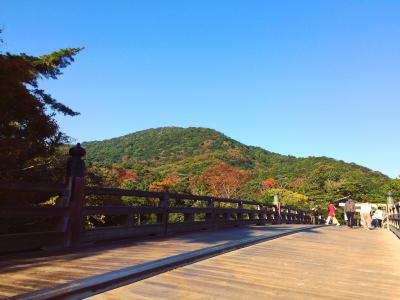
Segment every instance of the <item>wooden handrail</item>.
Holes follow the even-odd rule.
[[[0,191],[13,192],[46,192],[64,195],[64,203],[57,206],[43,206],[24,208],[0,207],[0,218],[37,218],[58,217],[60,220],[58,228],[64,246],[78,246],[83,242],[104,240],[140,236],[151,234],[165,234],[190,230],[209,229],[217,229],[222,227],[239,226],[249,224],[257,224],[262,225],[268,223],[272,224],[289,223],[310,223],[311,219],[309,213],[289,206],[282,206],[280,213],[275,205],[251,200],[233,199],[175,193],[133,190],[122,189],[118,188],[85,186],[82,177],[71,178],[68,185],[58,185],[23,183],[8,183],[0,182]],[[125,205],[102,205],[94,206],[85,204],[86,196],[103,196],[128,196],[146,199],[151,198],[159,199],[156,205],[129,206]],[[83,228],[85,217],[98,215],[113,216],[125,216],[125,224],[100,228]],[[0,251],[15,250],[18,244],[23,250],[30,245],[15,242],[19,234],[13,234],[13,245],[7,248],[7,238],[2,242],[4,235],[0,235]],[[157,215],[156,224],[142,224],[142,216]],[[182,214],[183,222],[170,222],[170,214]],[[176,204],[175,200],[181,200],[190,201],[188,206],[181,206]],[[194,206],[189,204],[198,202],[205,202],[204,206]],[[49,238],[49,242],[60,242],[60,238]],[[46,233],[43,233],[41,240],[46,246]],[[20,238],[25,238],[30,233],[22,233]],[[227,208],[220,205],[227,204]]]
[[[273,206],[272,204],[268,204],[251,200],[247,200],[227,198],[222,198],[207,196],[201,196],[197,195],[176,193],[160,192],[151,191],[133,190],[123,189],[119,188],[99,187],[85,186],[85,194],[89,195],[104,195],[127,196],[145,197],[152,198],[158,198],[162,197],[167,194],[170,199],[183,200],[209,201],[229,203],[240,203],[252,205],[256,205]]]

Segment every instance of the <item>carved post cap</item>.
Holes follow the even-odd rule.
[[[84,173],[85,165],[84,161],[81,158],[86,155],[86,150],[82,147],[81,147],[80,143],[76,143],[78,144],[74,146],[69,149],[69,155],[71,156],[68,161],[67,166],[67,178],[72,177],[84,177]]]
[[[86,155],[86,151],[83,147],[82,148],[80,143],[77,143],[77,144],[69,149],[69,155],[71,155],[73,157],[78,157],[80,158]]]

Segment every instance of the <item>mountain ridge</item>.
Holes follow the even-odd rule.
[[[368,170],[372,172],[378,173],[389,178],[389,176],[377,170],[374,170],[368,167],[354,162],[350,162],[340,159],[336,159],[336,158],[323,155],[324,156],[317,156],[313,155],[305,156],[298,156],[290,154],[282,154],[268,150],[260,146],[247,145],[234,139],[229,137],[223,133],[218,131],[214,129],[203,127],[191,127],[167,126],[165,127],[157,127],[145,129],[115,137],[110,138],[101,140],[97,140],[87,141],[82,142],[82,145],[86,145],[94,143],[99,143],[111,141],[132,136],[136,134],[145,133],[152,130],[157,130],[169,128],[174,129],[192,129],[209,130],[222,135],[227,138],[240,144],[247,147],[267,152],[268,153],[278,155],[283,157],[287,157],[299,159],[312,159],[314,158],[319,159],[323,159],[334,160],[343,163],[348,164]]]
[[[174,176],[187,180],[199,176],[213,166],[224,163],[233,168],[249,172],[251,178],[246,196],[254,196],[261,189],[264,180],[272,178],[278,182],[280,187],[285,187],[312,198],[323,197],[323,193],[329,193],[335,196],[342,196],[346,194],[351,194],[358,198],[367,197],[375,199],[381,198],[382,187],[391,179],[382,173],[354,163],[349,163],[324,156],[297,157],[290,155],[283,155],[269,151],[260,147],[247,145],[235,140],[216,130],[202,127],[160,127],[143,130],[107,140],[86,142],[81,144],[87,149],[87,160],[89,164],[102,168],[110,168],[117,166],[123,169],[129,169],[141,174],[146,173],[146,184],[139,187],[144,188],[149,188],[151,180],[159,180],[166,177]],[[292,186],[292,182],[301,180],[305,181],[305,186],[301,188]]]

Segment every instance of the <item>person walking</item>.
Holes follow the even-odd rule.
[[[278,192],[275,192],[274,195],[273,201],[273,205],[276,207],[274,208],[276,213],[274,218],[277,217],[277,224],[281,224],[282,220],[281,211],[281,205],[280,198]]]
[[[328,206],[328,208],[329,214],[328,212],[328,217],[325,224],[328,225],[332,219],[334,225],[335,224],[337,225],[335,226],[340,226],[340,224],[337,219],[336,220],[335,213],[336,209],[334,203],[333,204],[332,200]]]
[[[355,205],[354,201],[350,198],[346,201],[345,206],[345,212],[347,219],[347,223],[348,227],[353,228],[354,223]]]
[[[364,229],[368,230],[369,228],[370,230],[371,216],[371,207],[367,200],[364,200],[360,210],[361,219],[361,223]]]
[[[313,211],[314,223],[312,224],[318,225],[319,223],[320,216],[319,211],[317,207],[314,207]]]
[[[372,224],[374,228],[381,227],[382,225],[383,216],[383,212],[379,206],[376,211],[374,213],[372,217]]]

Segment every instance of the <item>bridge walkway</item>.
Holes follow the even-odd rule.
[[[109,299],[275,299],[364,299],[372,298],[387,299],[400,299],[400,242],[394,234],[384,230],[376,230],[350,229],[342,225],[341,227],[325,227],[304,231],[244,248],[207,259],[91,297],[92,300]]]
[[[55,290],[68,284],[74,285],[74,282],[90,278],[128,267],[142,264],[192,251],[258,236],[271,236],[302,228],[309,225],[274,225],[272,226],[251,226],[215,231],[204,231],[166,237],[162,238],[154,237],[138,240],[124,240],[88,246],[74,251],[68,250],[28,252],[0,256],[0,299],[15,296],[23,297],[29,293],[49,289]],[[40,295],[32,295],[32,299],[39,299]]]

